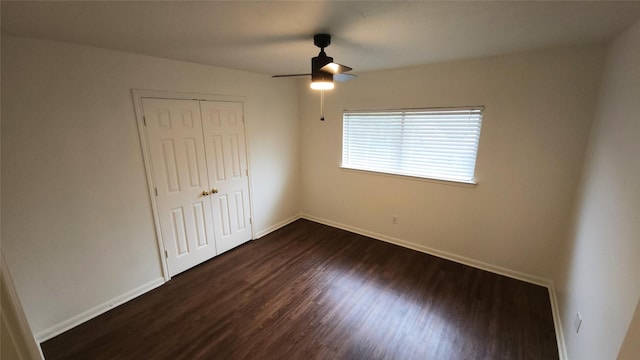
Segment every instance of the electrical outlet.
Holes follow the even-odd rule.
[[[582,321],[582,317],[579,311],[578,313],[577,311],[576,316],[574,321],[574,325],[576,333],[578,333],[580,329]]]
[[[392,222],[393,224],[397,224],[398,222],[398,216],[396,215],[392,215]]]

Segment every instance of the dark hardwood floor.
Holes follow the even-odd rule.
[[[256,241],[250,242],[179,275],[164,285],[42,344],[46,359],[401,359],[558,359],[558,354],[548,291],[544,288],[305,220],[299,220]]]

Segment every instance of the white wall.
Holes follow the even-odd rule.
[[[299,213],[299,176],[297,86],[293,80],[273,80],[269,76],[62,43],[11,37],[2,37],[2,247],[29,322],[35,334],[47,334],[64,322],[107,302],[157,282],[162,276],[132,98],[131,89],[145,89],[241,96],[246,97],[245,112],[247,124],[255,228],[259,233]]]
[[[557,275],[557,288],[566,342],[569,355],[571,359],[613,359],[617,356],[640,297],[640,180],[640,142],[638,138],[640,129],[640,21],[613,42],[608,49],[605,70],[592,132],[590,140],[572,229],[568,241],[566,254]],[[583,322],[578,334],[574,331],[573,322],[577,311],[581,312]]]
[[[557,250],[566,239],[566,230],[591,123],[604,55],[603,47],[578,47],[530,52],[504,56],[428,65],[403,69],[364,73],[355,81],[337,84],[336,89],[326,95],[326,122],[319,121],[319,94],[301,85],[301,121],[303,212],[313,216],[407,242],[419,248],[431,248],[535,277],[550,279]],[[462,106],[485,105],[476,171],[478,186],[471,188],[398,178],[341,169],[342,110]],[[400,218],[397,225],[391,224],[392,213]]]

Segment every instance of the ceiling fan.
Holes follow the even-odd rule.
[[[329,90],[334,88],[334,80],[341,82],[347,81],[357,77],[355,74],[345,74],[353,68],[333,62],[333,58],[326,55],[324,49],[330,45],[331,41],[331,35],[327,34],[316,34],[314,37],[314,44],[321,49],[319,55],[312,58],[311,65],[311,74],[299,74],[273,75],[274,78],[284,77],[311,76],[311,88],[318,90]]]

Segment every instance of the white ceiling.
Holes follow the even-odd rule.
[[[640,18],[640,1],[558,1],[456,2],[350,1],[251,2],[239,1],[95,1],[73,2],[45,1],[1,1],[2,34],[50,39],[269,74],[310,72],[310,58],[319,52],[312,42],[313,33],[327,32],[333,35],[332,45],[325,51],[337,61],[355,68],[354,72],[394,68],[449,60],[487,56],[540,48],[607,42]]]

